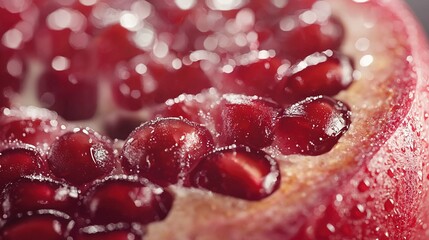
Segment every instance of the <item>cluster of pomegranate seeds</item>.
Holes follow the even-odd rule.
[[[279,161],[269,154],[275,152],[283,154],[319,155],[331,150],[351,125],[350,110],[345,103],[334,99],[335,95],[349,87],[353,82],[354,61],[339,51],[346,33],[341,22],[330,13],[328,2],[315,0],[265,1],[144,1],[128,0],[76,1],[46,1],[26,0],[21,5],[16,1],[0,0],[0,107],[4,107],[0,116],[0,137],[1,239],[31,239],[36,235],[44,239],[139,239],[144,235],[146,224],[166,218],[173,206],[174,194],[168,189],[172,184],[184,188],[195,188],[250,201],[262,200],[274,194],[281,184]],[[35,88],[36,104],[54,111],[17,107],[27,99],[19,93],[26,84]],[[75,126],[82,120],[90,121],[98,130]],[[30,74],[32,81],[25,79]]]

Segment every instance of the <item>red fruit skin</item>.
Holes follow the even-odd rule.
[[[380,21],[375,23],[376,31],[383,29],[386,23],[396,22],[395,29],[392,34],[398,38],[404,52],[396,56],[395,66],[386,81],[375,86],[383,105],[372,108],[371,115],[359,116],[354,104],[350,103],[353,115],[351,128],[335,148],[340,157],[329,153],[323,156],[323,160],[331,159],[335,162],[310,162],[315,159],[298,157],[282,163],[280,168],[289,174],[282,176],[282,185],[278,192],[256,206],[246,205],[239,211],[234,211],[242,202],[231,207],[224,206],[231,202],[226,199],[211,201],[205,198],[204,207],[209,204],[216,211],[207,213],[218,214],[215,219],[187,228],[188,221],[181,219],[186,224],[178,224],[179,228],[168,228],[172,232],[181,231],[181,236],[198,239],[240,239],[244,236],[248,239],[294,240],[325,239],[428,239],[427,227],[429,223],[429,145],[427,141],[429,133],[429,71],[426,65],[429,61],[428,45],[422,30],[404,2],[399,0],[384,1],[378,0],[357,3],[353,1],[333,0],[343,11],[347,9],[360,14],[374,11]],[[362,101],[370,95],[368,85],[357,91],[358,83],[350,88],[362,95],[356,102]],[[167,238],[175,234],[161,234],[166,228],[154,228],[151,237],[158,235]],[[195,222],[203,219],[195,214],[189,217]],[[205,209],[201,207],[196,210],[200,215]],[[172,216],[178,214],[172,210]],[[362,123],[357,130],[357,123]],[[347,17],[350,12],[342,16]]]

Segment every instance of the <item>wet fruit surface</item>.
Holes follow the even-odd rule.
[[[427,68],[423,65],[429,58],[426,46],[406,8],[398,0],[384,1],[299,0],[279,1],[210,0],[204,1],[142,1],[130,0],[76,1],[0,0],[0,239],[32,239],[36,236],[45,239],[244,239],[366,239],[426,239],[428,219],[427,148]]]

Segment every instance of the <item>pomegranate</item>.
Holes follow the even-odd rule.
[[[429,70],[423,65],[429,61],[429,50],[420,28],[401,0],[366,0],[208,1],[76,1],[0,0],[0,165],[0,239],[32,239],[36,235],[44,239],[327,239],[428,239],[429,209],[429,158],[427,138],[429,131]]]

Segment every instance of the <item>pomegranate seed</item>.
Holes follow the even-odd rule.
[[[67,120],[83,120],[91,118],[95,113],[97,109],[98,86],[96,81],[84,75],[76,74],[72,71],[68,70],[62,71],[57,71],[53,69],[49,69],[40,79],[38,88],[39,98],[43,106],[57,112],[61,116]]]
[[[1,205],[3,213],[6,218],[31,211],[35,211],[43,209],[49,209],[58,210],[69,214],[73,214],[77,207],[78,190],[75,188],[48,178],[37,176],[32,176],[19,179],[18,181],[13,182],[6,186],[1,195]]]
[[[0,98],[3,98],[4,104],[1,104],[0,107],[10,107],[10,98],[13,94],[21,89],[22,82],[25,76],[27,69],[26,65],[22,57],[14,51],[10,49],[5,48],[0,45]]]
[[[325,50],[338,50],[343,41],[345,33],[344,27],[338,19],[331,17],[324,21],[320,21],[310,24],[305,23],[298,15],[294,16],[288,16],[281,20],[280,25],[285,22],[294,22],[295,27],[291,29],[284,29],[280,26],[280,30],[276,37],[281,45],[279,47],[279,52],[284,54],[292,59],[302,59],[311,54],[317,52],[321,52]],[[291,46],[286,48],[283,46]]]
[[[257,97],[250,97],[242,95],[226,94],[222,98],[213,108],[211,112],[215,125],[216,131],[218,135],[217,139],[222,146],[234,144],[250,146],[256,148],[262,148],[270,145],[273,140],[273,130],[276,119],[280,112],[280,106],[273,102]]]
[[[134,68],[126,67],[122,66],[117,68],[116,75],[116,79],[113,80],[112,85],[112,94],[115,101],[121,108],[128,110],[134,111],[138,110],[147,105],[153,102],[153,97],[151,93],[146,91],[145,86],[145,81],[147,81],[145,74],[138,73]]]
[[[97,55],[98,66],[105,70],[108,70],[112,68],[122,61],[127,61],[136,56],[144,52],[136,46],[133,40],[133,36],[135,33],[123,27],[119,24],[114,24],[102,29],[98,36],[95,37],[92,43],[92,47],[95,51],[96,57]]]
[[[337,143],[339,139],[347,130],[351,123],[350,116],[350,109],[343,103],[327,97],[319,96],[317,97],[310,97],[289,107],[280,118],[276,125],[274,132],[274,145],[278,147],[280,151],[284,154],[320,155],[331,150],[333,146]]]
[[[280,175],[278,163],[268,155],[261,151],[252,150],[247,147],[231,147],[217,150],[205,156],[197,166],[191,173],[191,182],[194,187],[201,187],[217,193],[244,199],[249,200],[259,200],[267,197],[273,193],[278,189],[280,182]]]
[[[121,157],[123,167],[126,172],[132,174],[137,174],[159,184],[164,185],[177,183],[183,184],[189,171],[194,167],[202,156],[213,149],[213,141],[209,131],[204,127],[184,119],[176,118],[163,118],[145,123],[130,134],[123,147]]]
[[[106,175],[113,170],[115,163],[111,142],[99,134],[88,128],[83,129],[77,128],[70,132],[66,133],[58,138],[52,145],[51,149],[48,156],[48,163],[55,176],[63,178],[70,183],[79,185],[84,184]]]
[[[209,79],[200,67],[199,62],[195,62],[190,65],[183,64],[180,69],[175,70],[159,65],[155,64],[151,64],[149,68],[151,72],[154,77],[157,84],[157,88],[155,91],[155,101],[158,103],[162,103],[171,98],[177,97],[183,93],[192,94],[196,94],[201,92],[202,90],[210,88],[211,86]]]
[[[17,219],[9,220],[6,223],[3,227],[0,232],[0,236],[2,240],[32,240],[36,239],[53,240],[63,240],[67,238],[71,227],[73,225],[73,221],[70,221],[70,217],[65,214],[59,212],[49,211],[38,213],[33,214],[35,215],[26,215]]]
[[[123,222],[130,223],[134,222],[142,224],[147,224],[154,221],[158,221],[164,219],[169,212],[173,201],[173,196],[161,188],[152,184],[145,179],[138,179],[137,177],[117,176],[106,179],[101,182],[96,183],[94,187],[90,189],[84,197],[84,207],[89,215],[89,219],[92,224],[106,224]]]
[[[183,94],[173,99],[167,100],[163,108],[159,111],[155,115],[159,117],[181,117],[190,121],[198,123],[203,124],[207,122],[206,116],[209,111],[214,103],[219,97],[218,93],[215,90],[195,95]]]
[[[321,53],[314,53],[290,68],[286,74],[284,79],[278,84],[280,91],[278,98],[280,102],[294,102],[310,96],[322,95],[333,96],[350,86],[353,80],[353,73],[354,69],[352,60],[345,56],[337,53],[333,54],[332,51],[328,51]]]
[[[277,81],[278,69],[282,64],[279,58],[268,58],[266,59],[257,59],[253,62],[247,63],[241,65],[235,66],[231,72],[225,72],[225,67],[222,68],[223,73],[220,77],[220,82],[216,79],[218,83],[217,88],[219,88],[222,93],[237,93],[249,95],[256,95],[264,97],[270,97],[272,94]],[[248,61],[249,56],[242,57]]]
[[[5,185],[18,179],[23,176],[27,175],[43,173],[46,171],[46,166],[45,162],[38,151],[30,145],[21,145],[14,148],[10,148],[0,151],[0,189],[2,189]]]
[[[0,124],[0,141],[18,141],[24,143],[33,145],[42,149],[46,151],[49,145],[59,136],[64,132],[65,126],[60,124],[60,122],[54,119],[50,120],[44,119],[39,119],[28,119],[16,120],[8,122],[4,124]]]

